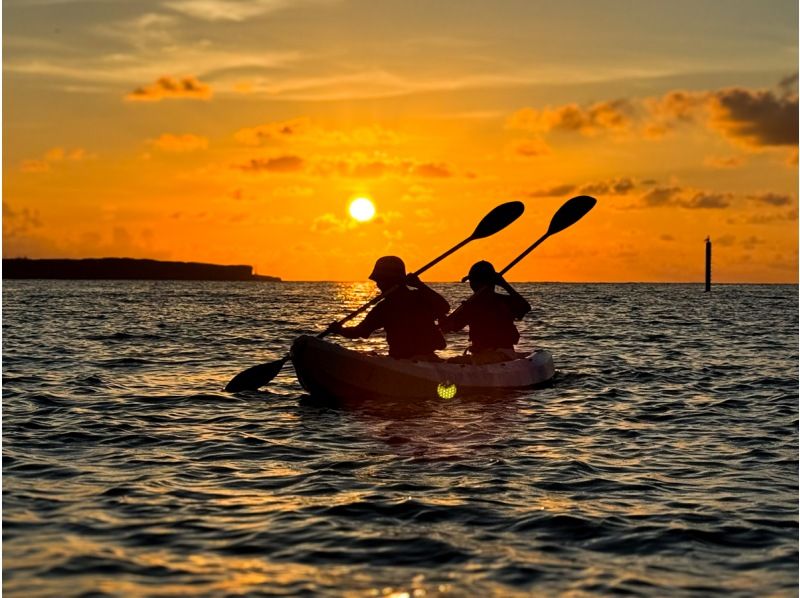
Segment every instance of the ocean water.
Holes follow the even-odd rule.
[[[700,285],[616,285],[520,284],[535,309],[521,324],[522,347],[549,349],[558,371],[552,386],[497,398],[469,397],[385,410],[379,405],[339,410],[307,404],[289,364],[264,392],[229,395],[220,389],[243,368],[280,357],[298,334],[316,332],[372,295],[372,283],[205,283],[46,281],[3,282],[3,590],[6,596],[394,596],[797,596],[798,581],[798,288],[794,286],[718,286],[708,295]],[[455,304],[467,289],[454,285],[434,285]],[[464,334],[451,337],[453,354],[466,346]],[[380,338],[349,345],[380,349]]]

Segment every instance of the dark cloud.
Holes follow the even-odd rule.
[[[711,239],[713,244],[726,247],[733,246],[736,241],[736,237],[730,234],[726,234],[716,238]]]
[[[648,207],[656,207],[669,205],[675,201],[680,196],[683,191],[680,187],[658,187],[647,192],[642,198],[643,203]]]
[[[681,206],[690,209],[722,209],[730,206],[730,202],[732,198],[731,194],[721,193],[713,193],[699,192],[686,201],[682,202]]]
[[[797,95],[798,79],[798,73],[795,73],[786,77],[779,82],[778,86],[784,95]]]
[[[303,169],[305,163],[303,159],[294,155],[286,155],[270,158],[253,158],[248,162],[237,167],[241,170],[248,172],[275,172],[282,173],[299,171]]]
[[[165,76],[158,79],[151,85],[137,88],[126,95],[125,99],[131,101],[138,101],[155,102],[164,99],[197,99],[206,100],[211,98],[212,90],[210,86],[191,76],[180,78]]]
[[[757,214],[750,217],[746,220],[747,223],[752,224],[763,225],[772,224],[777,222],[796,221],[798,220],[798,210],[795,208],[776,214]]]
[[[312,125],[310,119],[303,117],[286,121],[269,123],[255,127],[240,129],[235,135],[235,139],[243,144],[256,146],[266,142],[299,137],[308,134],[311,130]]]
[[[33,230],[42,226],[42,222],[38,211],[29,208],[15,209],[8,202],[2,201],[3,231],[4,236],[9,237],[15,237],[28,234]]]
[[[777,146],[798,146],[798,100],[797,95],[776,94],[771,91],[758,91],[736,88],[718,91],[710,95],[709,102],[711,113],[710,124],[729,138],[754,147]]]
[[[527,193],[528,196],[533,198],[563,196],[571,193],[576,189],[576,185],[570,184],[561,185],[532,191]]]
[[[792,196],[787,194],[781,194],[770,192],[758,194],[748,196],[749,199],[762,203],[774,206],[783,206],[790,205],[793,201]]]
[[[580,193],[590,195],[624,195],[636,188],[634,182],[628,178],[621,179],[592,183],[585,185],[580,189]]]

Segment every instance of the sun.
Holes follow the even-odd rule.
[[[349,212],[352,218],[360,222],[365,222],[371,220],[375,214],[375,207],[371,200],[363,197],[359,197],[351,202],[349,206]]]

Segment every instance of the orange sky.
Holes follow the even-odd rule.
[[[362,280],[378,255],[400,254],[413,270],[469,235],[482,216],[502,201],[524,200],[527,212],[515,223],[489,240],[477,241],[430,270],[428,280],[455,280],[478,258],[503,266],[545,232],[553,212],[572,195],[590,194],[599,204],[582,222],[550,239],[510,272],[512,281],[703,281],[704,237],[714,240],[714,279],[720,282],[798,282],[797,3],[773,0],[768,15],[759,1],[585,2],[491,2],[419,4],[346,0],[144,0],[134,3],[99,3],[86,0],[8,0],[4,3],[3,70],[3,257],[135,257],[254,265],[258,272],[293,280]],[[350,199],[369,196],[378,208],[376,219],[359,225],[346,214]]]

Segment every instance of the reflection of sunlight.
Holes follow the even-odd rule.
[[[334,303],[338,305],[344,311],[349,312],[356,309],[368,301],[379,292],[374,282],[370,281],[361,281],[363,282],[343,283],[337,284],[334,293]]]

